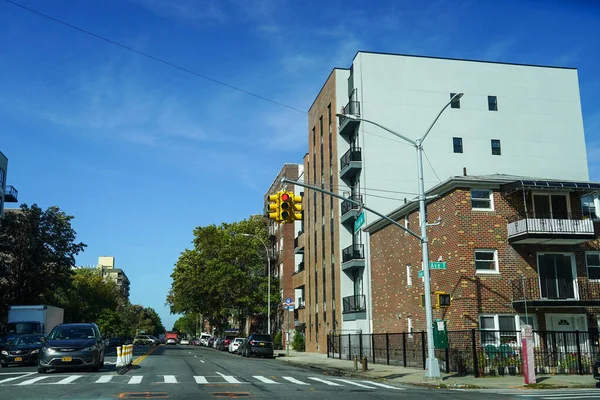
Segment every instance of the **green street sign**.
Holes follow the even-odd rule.
[[[432,269],[447,269],[447,265],[446,262],[430,262],[429,264],[429,268]]]
[[[418,271],[417,277],[419,278],[423,278],[424,276],[424,272],[425,271],[422,270]]]
[[[362,225],[363,225],[365,221],[364,216],[364,211],[360,213],[360,214],[354,223],[354,233],[357,233],[360,229]]]

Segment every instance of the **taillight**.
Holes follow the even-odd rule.
[[[253,345],[254,343],[254,341],[252,340],[248,342],[250,343],[248,344]]]

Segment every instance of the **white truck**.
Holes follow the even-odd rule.
[[[15,336],[19,334],[43,334],[47,335],[56,325],[63,323],[64,315],[64,311],[62,308],[46,305],[16,305],[14,306],[9,306],[7,325],[7,339],[10,340]]]

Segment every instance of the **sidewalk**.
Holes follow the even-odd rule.
[[[390,365],[374,364],[369,363],[367,372],[362,373],[360,362],[356,371],[354,367],[354,361],[327,358],[327,354],[317,353],[296,352],[291,350],[288,357],[285,351],[275,351],[280,354],[277,360],[301,367],[318,371],[336,376],[347,376],[365,379],[384,380],[394,383],[442,388],[474,388],[504,389],[555,388],[591,388],[596,387],[596,382],[591,375],[547,375],[537,376],[537,384],[525,386],[523,376],[485,377],[476,378],[472,376],[461,376],[443,373],[441,380],[425,380],[423,370]]]

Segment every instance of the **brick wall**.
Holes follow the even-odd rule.
[[[428,205],[428,221],[432,222],[441,217],[441,225],[428,227],[430,260],[435,261],[439,259],[447,262],[447,270],[431,270],[431,292],[442,291],[452,294],[452,308],[433,311],[433,317],[447,320],[449,330],[478,327],[478,315],[482,313],[499,314],[516,314],[512,304],[512,289],[510,281],[522,276],[537,278],[537,267],[536,252],[546,251],[573,252],[576,256],[578,276],[588,276],[585,267],[584,250],[600,249],[598,240],[575,246],[510,245],[507,241],[507,220],[512,216],[523,213],[525,203],[531,211],[531,195],[526,196],[526,204],[521,191],[505,196],[498,191],[493,192],[494,211],[472,211],[469,188],[454,190]],[[371,234],[371,255],[374,333],[407,331],[408,318],[412,318],[413,330],[426,330],[424,310],[420,305],[420,296],[423,291],[422,279],[416,277],[421,267],[421,247],[420,242],[392,225]],[[499,266],[499,274],[475,274],[474,249],[497,249]],[[410,229],[419,232],[418,211],[409,215]],[[571,197],[572,212],[576,212],[580,207],[579,195],[574,193]],[[406,265],[411,265],[412,286],[407,285]],[[598,312],[598,309],[582,309],[576,312]],[[538,322],[543,329],[543,318],[538,318]],[[552,309],[547,312],[561,312],[565,311]]]

